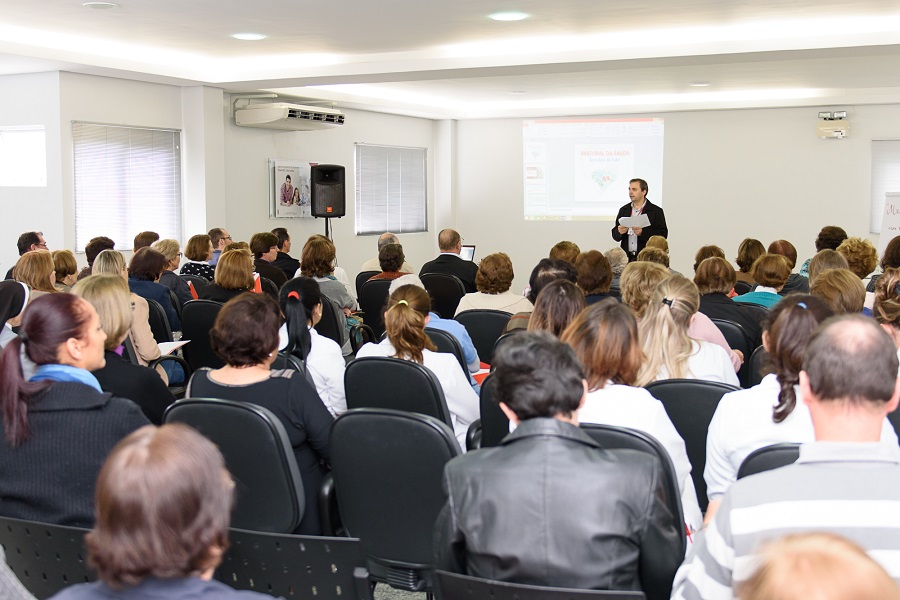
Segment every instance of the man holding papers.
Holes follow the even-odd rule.
[[[619,243],[626,253],[630,262],[635,260],[638,254],[644,247],[649,238],[656,235],[666,238],[669,234],[662,208],[653,204],[646,198],[648,191],[647,182],[642,179],[632,179],[629,183],[629,195],[631,202],[622,207],[618,212],[615,224],[612,228],[612,238]]]

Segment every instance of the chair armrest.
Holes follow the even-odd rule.
[[[368,342],[378,343],[373,330],[370,326],[363,323],[352,327],[350,331],[350,337],[352,353],[355,354],[361,346]]]
[[[149,363],[149,367],[154,369],[161,363],[167,361],[174,361],[181,365],[184,370],[185,376],[185,385],[190,378],[193,372],[190,366],[183,358],[173,355],[163,355]]]
[[[341,535],[346,535],[340,518],[333,475],[329,472],[323,478],[319,493],[318,501],[323,535],[327,537],[333,537]]]
[[[466,434],[466,451],[476,450],[481,448],[482,428],[481,420],[477,419],[470,424]]]

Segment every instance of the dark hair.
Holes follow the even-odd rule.
[[[528,300],[534,304],[538,295],[543,288],[550,283],[558,279],[565,279],[573,283],[577,282],[577,271],[574,265],[566,261],[546,258],[539,261],[531,273],[529,280],[529,285],[530,289],[527,295]]]
[[[113,250],[115,246],[115,242],[111,239],[104,236],[100,236],[91,239],[85,246],[85,255],[89,266],[92,266],[97,256],[104,250]]]
[[[900,236],[896,236],[890,240],[886,247],[880,263],[883,270],[900,267]]]
[[[229,365],[235,367],[258,365],[265,362],[270,353],[277,350],[279,342],[278,331],[282,322],[281,313],[277,302],[267,294],[245,292],[229,300],[221,309],[210,332],[211,349]]]
[[[641,190],[645,192],[645,196],[649,190],[647,182],[645,180],[638,178],[634,178],[629,181],[629,184],[634,183],[638,183]]]
[[[716,257],[712,257],[703,260],[696,270],[694,281],[698,288],[699,293],[702,295],[714,293],[721,293],[728,294],[734,287],[736,280],[736,275],[735,271],[728,261],[723,258]]]
[[[253,235],[250,240],[250,249],[253,254],[255,259],[260,259],[262,255],[268,253],[272,247],[278,247],[278,237],[274,234],[270,232],[260,232]]]
[[[133,250],[136,251],[142,248],[151,246],[152,244],[160,239],[160,235],[158,233],[151,231],[145,231],[137,234],[133,241]]]
[[[668,268],[670,265],[670,259],[668,254],[660,248],[647,246],[639,252],[636,258],[637,261],[641,261],[654,262]]]
[[[771,243],[767,250],[769,254],[777,254],[785,257],[788,261],[790,269],[793,269],[796,264],[797,258],[797,253],[796,249],[792,243],[786,240],[776,240]]]
[[[558,337],[568,325],[586,306],[584,294],[574,283],[566,280],[556,280],[545,286],[538,296],[527,327],[528,331],[547,331]]]
[[[290,240],[290,236],[286,228],[282,227],[277,227],[270,231],[277,237],[277,247],[280,252],[283,248],[284,244]]]
[[[577,273],[577,285],[583,290],[586,295],[597,294],[606,294],[610,290],[613,274],[610,264],[606,256],[597,250],[590,250],[579,255],[575,262]]]
[[[513,411],[520,420],[543,417],[565,416],[570,415],[578,409],[584,393],[582,368],[573,349],[546,332],[525,332],[516,335],[500,346],[493,358],[494,371],[489,384],[497,401],[503,403]]]
[[[133,256],[129,265],[128,272],[130,278],[146,281],[154,281],[158,279],[164,270],[168,262],[165,256],[160,252],[152,248],[146,247],[137,251]]]
[[[580,249],[576,243],[567,240],[565,241],[560,241],[551,248],[549,255],[549,259],[559,259],[574,264],[577,258],[580,253]]]
[[[415,285],[405,285],[398,288],[390,295],[384,315],[385,330],[388,338],[396,353],[396,357],[406,359],[423,364],[423,350],[428,349],[435,352],[436,348],[425,332],[425,321],[431,309],[431,301],[427,291]]]
[[[693,265],[693,270],[696,272],[701,262],[706,259],[712,257],[725,258],[725,254],[721,247],[713,245],[708,245],[700,247],[695,256],[695,261]]]
[[[749,273],[754,262],[761,256],[766,253],[765,247],[759,240],[751,238],[745,238],[740,244],[736,261],[740,271],[744,273]]]
[[[480,262],[475,278],[476,289],[480,292],[488,294],[499,294],[510,289],[514,276],[514,272],[512,263],[508,255],[504,253],[493,253],[483,258]]]
[[[328,300],[323,298],[319,284],[313,279],[301,276],[290,280],[282,286],[279,292],[279,303],[287,321],[288,337],[288,346],[284,349],[287,353],[292,354],[304,361],[308,357],[311,347],[311,338],[308,326],[313,320],[313,312],[315,307]]]
[[[286,176],[286,180],[291,181],[292,181],[292,179],[290,175],[288,173]]]
[[[815,241],[815,245],[817,252],[826,249],[836,250],[837,248],[848,236],[843,228],[836,226],[824,226],[817,236]]]
[[[69,293],[45,294],[29,302],[22,315],[21,335],[9,342],[0,357],[0,404],[2,410],[5,439],[10,446],[16,447],[28,439],[30,432],[28,421],[28,404],[32,397],[50,386],[50,381],[30,382],[24,378],[20,357],[20,349],[24,346],[26,356],[37,365],[57,364],[59,348],[70,338],[83,339],[93,313],[90,304],[81,298]]]
[[[398,244],[388,244],[379,249],[379,264],[383,272],[399,272],[405,260],[402,246]]]
[[[809,339],[818,325],[833,314],[832,309],[820,298],[810,295],[793,294],[786,297],[776,305],[764,323],[763,328],[766,334],[770,365],[777,376],[780,387],[777,405],[773,408],[773,422],[779,423],[785,420],[795,408],[796,398],[794,387],[799,383],[799,375]]]
[[[626,305],[609,297],[585,309],[570,323],[561,336],[561,340],[571,346],[575,351],[581,363],[590,390],[602,389],[609,380],[616,384],[634,385],[643,357],[639,338],[636,319],[631,311]]]
[[[210,235],[205,234],[198,234],[191,237],[188,241],[185,248],[184,253],[188,259],[198,261],[206,261],[208,256],[209,248],[211,241]]]
[[[331,241],[323,236],[311,236],[304,246],[301,255],[301,272],[304,276],[313,277],[324,277],[333,272],[333,263],[335,259],[335,246]]]
[[[218,564],[221,556],[228,547],[228,529],[233,501],[233,483],[225,467],[223,457],[215,445],[192,428],[182,424],[169,424],[161,427],[145,426],[132,433],[113,448],[99,473],[95,495],[95,526],[85,537],[89,564],[96,569],[101,580],[114,589],[137,584],[146,578],[173,579],[199,575]]]
[[[30,231],[21,234],[18,238],[17,245],[18,252],[20,256],[31,250],[31,246],[41,243],[40,237],[42,236],[42,232]]]
[[[819,400],[847,400],[856,406],[868,402],[883,404],[892,398],[897,381],[898,359],[894,344],[889,335],[871,319],[858,315],[845,315],[830,319],[810,338],[802,366],[808,377],[811,390]]]

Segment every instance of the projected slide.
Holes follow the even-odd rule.
[[[647,180],[650,190],[649,196],[654,204],[662,205],[663,196],[662,189],[664,125],[662,118],[644,119],[623,118],[619,119],[544,119],[523,121],[524,177],[524,214],[526,220],[612,220],[619,208],[630,200],[627,191],[629,179],[640,178]]]

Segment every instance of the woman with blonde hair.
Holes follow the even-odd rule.
[[[171,239],[162,239],[153,243],[151,247],[164,255],[167,261],[158,283],[173,291],[182,306],[187,302],[193,299],[188,284],[177,275],[176,271],[180,265],[182,255],[178,241]]]
[[[638,374],[637,384],[643,386],[653,381],[685,378],[721,382],[739,386],[739,382],[729,355],[723,348],[707,341],[692,339],[687,332],[699,306],[699,293],[694,283],[681,276],[673,276],[664,280],[658,285],[650,298],[639,326],[642,348],[646,357]]]
[[[815,279],[810,286],[810,293],[825,299],[836,315],[845,314],[858,314],[864,312],[864,306],[866,298],[866,292],[861,280],[848,269],[829,269],[817,274]],[[868,316],[872,313],[866,309]]]
[[[47,293],[55,293],[59,291],[55,288],[56,279],[54,263],[50,252],[40,250],[27,252],[20,257],[14,268],[14,279],[31,287],[32,299]]]
[[[252,290],[254,286],[253,263],[253,257],[249,250],[245,249],[223,251],[216,266],[214,281],[199,292],[199,298],[224,303],[244,292]]]
[[[431,301],[426,291],[414,285],[405,285],[396,289],[389,298],[384,320],[387,337],[380,344],[367,343],[358,350],[357,357],[377,356],[392,357],[422,364],[434,373],[442,387],[455,433],[461,448],[465,450],[465,438],[469,425],[480,416],[479,399],[455,356],[447,353],[438,353],[425,332],[425,328],[430,319]]]
[[[61,292],[68,292],[77,280],[78,274],[77,262],[73,253],[69,250],[56,250],[51,252],[55,273],[55,288]]]
[[[809,281],[811,287],[820,273],[830,269],[848,269],[849,265],[845,257],[840,253],[835,250],[829,249],[823,249],[811,258],[807,266],[807,270]]]
[[[634,386],[643,357],[640,345],[636,320],[628,308],[612,298],[588,307],[578,315],[562,334],[561,339],[575,350],[582,365],[589,390],[584,405],[579,412],[578,418],[580,423],[595,423],[635,429],[650,434],[664,446],[672,459],[681,494],[685,522],[691,530],[699,529],[703,520],[691,474],[692,468],[687,455],[684,442],[673,426],[662,404],[644,388]]]
[[[890,336],[898,350],[898,357],[900,357],[900,268],[888,267],[878,279],[876,285],[875,298],[873,308],[873,315],[881,326]]]

